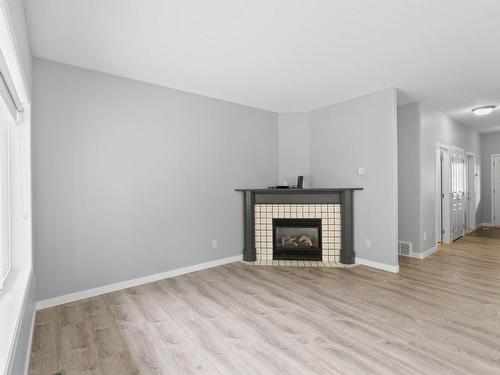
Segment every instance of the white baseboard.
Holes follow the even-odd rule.
[[[355,263],[358,264],[367,266],[394,273],[398,273],[399,271],[399,265],[393,266],[364,259],[356,257],[355,259]]]
[[[409,258],[422,259],[422,257],[420,256],[421,255],[412,251],[413,252],[409,255],[405,255],[399,254],[399,256],[407,257]]]
[[[429,256],[437,251],[437,246],[434,247],[427,250],[422,253],[412,252],[412,254],[410,255],[401,255],[399,256],[403,256],[421,260]]]
[[[67,303],[108,293],[148,283],[185,274],[206,269],[225,264],[240,261],[242,260],[242,255],[235,256],[216,260],[191,266],[180,268],[164,272],[133,279],[124,281],[95,288],[48,299],[36,302],[36,311],[43,309]]]
[[[434,247],[427,250],[422,253],[420,259],[423,259],[429,256],[437,251],[437,246],[434,246]]]
[[[477,228],[484,227],[495,227],[495,225],[491,223],[482,223],[478,225],[477,224]]]

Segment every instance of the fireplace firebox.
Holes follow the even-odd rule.
[[[281,219],[275,218],[273,221],[273,260],[297,260],[322,261],[321,219],[313,219],[293,218]]]

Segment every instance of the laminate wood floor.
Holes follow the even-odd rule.
[[[492,228],[486,227],[484,228],[480,228],[470,233],[470,235],[475,236],[483,237],[500,239],[500,229],[496,228]]]
[[[81,374],[381,374],[500,374],[500,240],[478,236],[469,236],[450,246],[441,246],[438,252],[424,260],[401,258],[401,273],[393,274],[361,266],[348,269],[265,267],[234,263],[44,310],[37,313],[30,369],[30,375],[50,375],[63,369],[66,375]]]

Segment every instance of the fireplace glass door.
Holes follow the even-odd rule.
[[[322,261],[321,230],[321,219],[273,219],[273,259],[278,260],[307,260]]]

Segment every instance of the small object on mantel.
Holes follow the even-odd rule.
[[[303,189],[303,176],[298,176],[297,181],[297,183],[296,188],[299,189]]]

